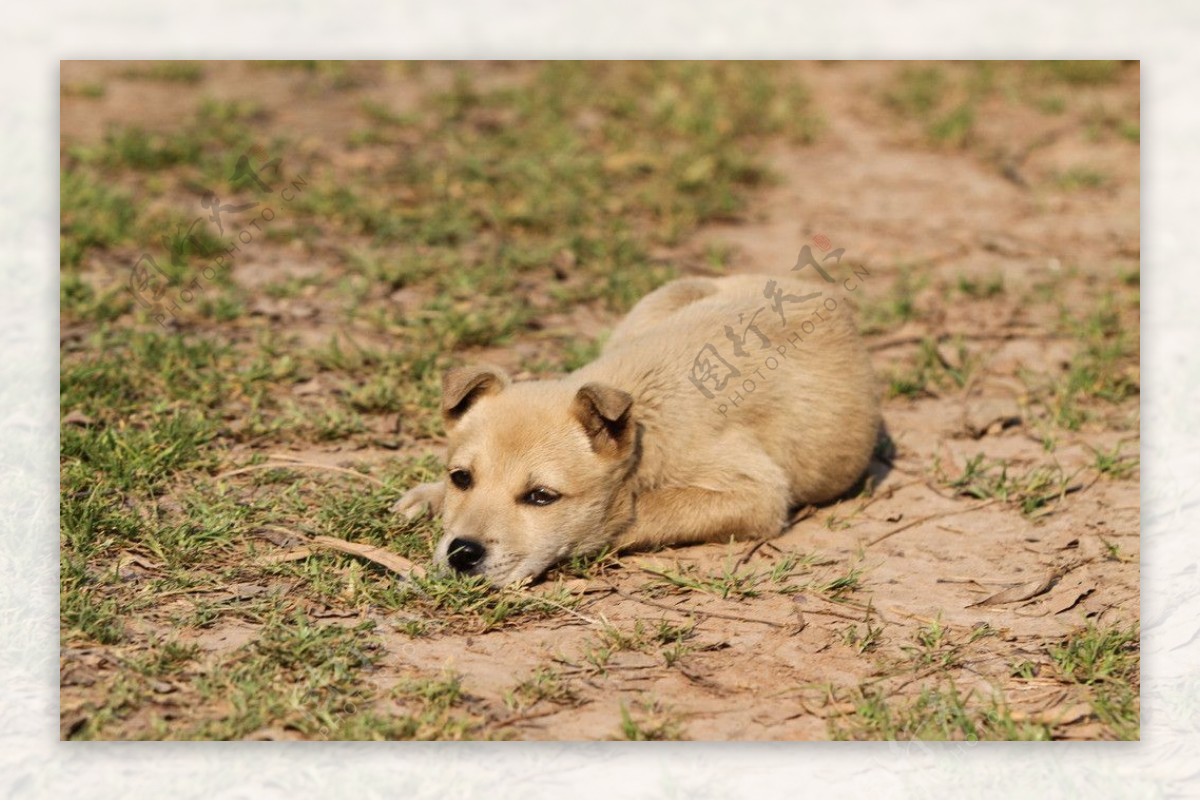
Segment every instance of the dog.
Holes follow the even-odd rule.
[[[445,480],[412,487],[392,509],[410,519],[429,512],[442,514],[445,534],[436,547],[435,561],[461,574],[482,576],[496,586],[535,580],[561,560],[606,549],[631,550],[682,544],[772,537],[784,531],[795,508],[831,501],[846,493],[863,477],[877,441],[881,423],[877,388],[867,352],[853,324],[851,309],[821,285],[809,286],[792,277],[740,276],[677,279],[644,296],[617,327],[595,361],[559,379],[514,381],[501,369],[488,365],[452,368],[444,375],[441,410],[448,437]]]

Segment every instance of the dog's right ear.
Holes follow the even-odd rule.
[[[448,429],[454,424],[482,397],[499,392],[510,383],[509,376],[500,368],[487,365],[451,368],[444,374],[442,384],[442,412],[444,421]]]
[[[631,424],[630,413],[633,402],[632,396],[622,390],[599,383],[592,382],[584,385],[578,390],[573,406],[573,413],[583,427],[596,453],[610,457],[625,456],[635,440],[635,427]]]

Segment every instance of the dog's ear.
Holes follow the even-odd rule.
[[[579,389],[575,397],[572,412],[582,425],[590,440],[594,451],[599,454],[614,457],[624,455],[633,443],[634,429],[630,416],[633,400],[632,396],[621,390],[598,383],[588,383]]]
[[[510,383],[509,377],[502,369],[487,365],[451,368],[444,374],[442,384],[442,415],[447,428],[451,427],[482,397],[499,392]]]

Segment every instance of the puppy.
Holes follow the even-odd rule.
[[[452,368],[443,377],[442,413],[449,439],[446,480],[414,487],[392,508],[410,519],[427,511],[443,514],[445,535],[436,547],[435,560],[461,573],[484,576],[496,586],[536,578],[561,559],[605,548],[642,549],[675,544],[770,537],[782,532],[794,507],[834,500],[861,479],[871,457],[880,426],[877,392],[868,356],[854,328],[846,302],[820,283],[804,284],[792,278],[744,275],[713,279],[691,278],[670,282],[642,299],[616,329],[597,360],[560,379],[514,382],[499,368],[483,366]]]

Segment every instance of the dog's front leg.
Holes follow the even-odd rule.
[[[634,523],[618,538],[618,549],[647,549],[666,545],[718,541],[733,538],[742,540],[776,536],[783,530],[787,519],[788,501],[783,490],[760,485],[749,485],[741,489],[716,491],[697,488],[665,488],[646,492],[636,499]]]
[[[445,481],[438,481],[418,485],[409,490],[391,507],[391,511],[404,515],[406,519],[411,520],[421,516],[427,512],[432,515],[440,513],[442,508],[445,492]]]

